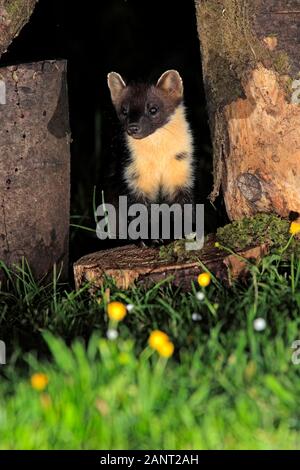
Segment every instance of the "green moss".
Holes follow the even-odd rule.
[[[172,262],[172,261],[176,262],[191,261],[198,261],[201,250],[194,250],[188,251],[185,244],[189,242],[185,239],[181,240],[176,240],[172,242],[167,245],[164,245],[160,247],[159,255],[161,259]]]
[[[227,225],[217,230],[217,239],[222,245],[235,251],[242,250],[249,247],[265,243],[267,243],[271,250],[271,252],[274,252],[284,248],[287,244],[290,238],[289,228],[290,226],[290,222],[275,215],[265,214],[261,213],[249,218],[245,218]],[[289,246],[289,248],[286,253],[288,256],[292,251],[298,256],[300,256],[300,241],[298,238],[294,238]]]
[[[218,229],[216,235],[216,240],[224,247],[236,252],[255,246],[263,244],[267,244],[271,253],[277,253],[285,248],[289,242],[288,248],[284,253],[283,258],[289,257],[293,253],[300,258],[300,240],[297,236],[289,243],[291,235],[289,234],[290,222],[273,214],[260,213],[252,217],[239,220]],[[159,255],[161,259],[171,262],[180,262],[197,261],[206,252],[210,249],[211,244],[206,244],[211,240],[211,236],[208,235],[205,240],[204,249],[196,251],[186,251],[186,244],[187,240],[177,240],[167,245],[161,245]]]
[[[224,118],[223,110],[225,106],[234,102],[239,98],[245,98],[244,85],[252,71],[261,63],[267,68],[275,70],[282,76],[286,77],[290,69],[290,61],[287,53],[276,49],[272,51],[267,48],[263,41],[258,37],[253,25],[256,3],[251,0],[196,0],[196,7],[197,21],[201,46],[203,72],[211,125],[214,153],[214,187],[209,199],[213,202],[218,195],[223,173],[222,159],[226,159],[226,155],[228,147],[227,124]]]
[[[267,67],[272,68],[281,74],[288,73],[290,66],[289,56],[283,51],[270,51],[256,35],[252,28],[252,18],[255,13],[253,0],[211,0],[203,0],[196,3],[199,29],[199,34],[201,38],[202,58],[207,91],[215,109],[230,103],[243,96],[242,82],[246,77],[251,69],[255,68],[260,61]]]
[[[287,53],[283,51],[280,51],[273,55],[273,64],[274,70],[280,74],[281,75],[287,75],[290,71],[290,61],[289,57]]]
[[[223,0],[222,5],[220,1],[212,0],[206,0],[198,3],[198,16],[202,47],[203,63],[206,81],[209,83],[209,91],[212,99],[216,107],[230,103],[243,95],[241,80],[244,74],[251,66],[255,66],[260,58],[266,54],[266,49],[261,43],[253,34],[250,28],[249,13],[249,3],[238,0]]]
[[[27,23],[29,18],[32,13],[36,3],[36,0],[27,0],[25,3],[24,0],[5,0],[4,7],[7,13],[10,24],[10,30],[15,32],[16,36],[17,35],[22,26]]]
[[[10,17],[14,17],[15,15],[20,13],[20,12],[24,7],[24,0],[15,0],[7,2],[6,3],[6,10]]]

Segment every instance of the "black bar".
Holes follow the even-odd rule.
[[[244,464],[259,463],[266,464],[274,462],[276,464],[277,458],[280,458],[285,467],[289,464],[296,464],[299,458],[298,451],[183,451],[172,450],[164,451],[128,451],[116,450],[106,451],[102,450],[96,451],[0,451],[0,467],[6,469],[10,465],[21,465],[21,468],[26,468],[26,464],[35,465],[40,465],[46,462],[47,465],[64,464],[73,464],[77,466],[88,466],[88,468],[98,468],[104,465],[118,465],[123,467],[132,468],[142,465],[187,465],[225,464],[237,463]]]

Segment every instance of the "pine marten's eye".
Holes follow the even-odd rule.
[[[123,116],[127,116],[128,114],[128,109],[127,108],[123,106],[121,109],[121,112]]]
[[[149,113],[153,116],[157,114],[158,110],[158,107],[156,106],[151,106],[149,109]]]

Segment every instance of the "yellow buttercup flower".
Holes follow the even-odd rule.
[[[158,348],[162,346],[165,343],[169,341],[169,338],[167,334],[159,330],[155,330],[151,332],[148,342],[150,347],[153,349],[158,350]]]
[[[36,373],[31,376],[31,387],[38,391],[43,391],[47,386],[49,382],[49,379],[47,375],[43,373]]]
[[[220,246],[220,243],[219,242],[215,242],[214,246],[217,248],[221,247]]]
[[[290,228],[289,232],[293,235],[298,234],[300,231],[300,223],[298,222],[293,221],[290,226]]]
[[[209,273],[205,272],[203,273],[201,273],[198,277],[198,282],[201,287],[206,287],[210,284],[211,280],[211,275]]]
[[[126,307],[123,303],[116,301],[112,301],[114,302],[110,302],[107,306],[107,313],[109,318],[118,322],[123,320],[126,315],[127,311]]]
[[[174,345],[171,341],[167,341],[163,343],[157,348],[158,353],[163,357],[168,358],[172,356],[174,351]]]

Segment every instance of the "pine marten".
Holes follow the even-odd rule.
[[[169,70],[162,74],[156,85],[141,83],[126,84],[120,74],[114,72],[108,73],[108,84],[113,104],[125,133],[128,154],[128,158],[123,170],[123,179],[126,185],[132,201],[151,203],[184,204],[193,202],[193,185],[194,181],[193,168],[193,140],[190,128],[185,115],[185,110],[183,102],[183,82],[177,70]]]
[[[166,205],[172,209],[178,204],[182,207],[187,204],[191,205],[190,213],[195,214],[192,208],[194,203],[193,146],[193,140],[191,131],[185,115],[185,108],[183,102],[183,82],[177,70],[169,70],[162,74],[156,84],[138,83],[126,83],[120,74],[114,72],[108,73],[108,86],[110,90],[111,98],[124,132],[125,140],[125,152],[119,162],[119,171],[113,171],[116,181],[110,180],[108,191],[112,196],[109,201],[115,200],[114,206],[119,209],[116,199],[115,188],[119,190],[118,196],[127,195],[128,207],[136,203],[142,204],[147,207],[148,213],[156,205]],[[175,215],[171,214],[170,225],[172,235],[166,235],[159,229],[159,236],[152,240],[168,240],[175,237]],[[153,219],[149,219],[148,226],[154,227]],[[162,214],[159,225],[160,228],[163,218]],[[119,221],[122,214],[119,210]]]

